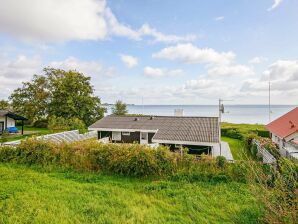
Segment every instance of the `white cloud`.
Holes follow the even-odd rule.
[[[161,68],[155,68],[148,66],[144,68],[144,72],[143,70],[145,76],[157,78],[158,77],[173,76],[177,76],[183,74],[183,71],[180,69],[176,69],[172,70]]]
[[[269,8],[266,10],[270,11],[276,8],[281,4],[283,0],[274,0],[274,1],[273,5]]]
[[[212,87],[214,84],[214,80],[208,79],[201,79],[203,78],[195,80],[190,80],[186,81],[186,84],[184,86],[185,89],[204,89]]]
[[[33,75],[39,73],[41,69],[41,59],[37,56],[32,57],[28,57],[23,55],[19,55],[14,59],[9,59],[4,57],[0,57],[0,89],[1,95],[2,97],[6,97],[16,88],[21,85],[22,82],[27,81],[31,79]]]
[[[217,21],[221,21],[225,19],[225,17],[223,16],[218,16],[220,17],[215,17],[214,20]]]
[[[196,40],[196,35],[177,36],[175,35],[166,35],[149,26],[148,24],[144,24],[140,29],[139,31],[139,35],[142,36],[152,36],[156,42],[174,43],[181,42],[188,42]]]
[[[118,36],[126,37],[132,39],[137,40],[141,40],[141,36],[138,31],[133,30],[132,28],[126,25],[120,23],[112,12],[109,8],[106,8],[105,13],[105,17],[108,24],[108,28],[110,29],[110,34]]]
[[[271,80],[278,80],[282,81],[291,80],[297,78],[298,78],[298,60],[279,60],[274,63],[270,65],[266,71],[265,70],[261,79],[262,80],[269,80],[269,76]]]
[[[259,64],[264,62],[268,60],[267,58],[263,57],[255,57],[250,60],[249,61],[250,64]]]
[[[167,47],[158,52],[154,54],[153,55],[154,58],[159,58],[171,60],[177,60],[186,63],[204,63],[223,64],[227,64],[231,62],[235,58],[235,54],[231,51],[227,52],[218,52],[211,48],[199,48],[193,45],[193,44],[188,43],[186,44],[179,44],[175,46]]]
[[[45,0],[41,1],[37,0],[24,0],[20,1],[16,0],[6,0],[1,1],[0,14],[0,26],[2,31],[11,33],[23,39],[30,40],[55,41],[78,40],[95,40],[105,38],[108,32],[105,20],[103,16],[106,7],[105,5],[105,1],[87,0]]]
[[[21,86],[22,82],[31,80],[34,74],[42,74],[42,69],[46,66],[68,70],[75,70],[84,73],[84,75],[92,77],[92,84],[95,85],[102,82],[102,80],[107,80],[107,78],[113,77],[117,74],[115,68],[111,67],[106,67],[101,63],[97,61],[83,61],[77,58],[73,57],[69,57],[64,60],[60,61],[53,61],[46,64],[43,63],[40,57],[36,56],[32,57],[22,55],[18,55],[15,59],[9,59],[4,57],[0,57],[0,97],[6,97],[17,87]]]
[[[208,75],[213,76],[250,76],[254,74],[254,72],[250,67],[243,65],[219,65],[208,69]]]
[[[23,55],[20,55],[14,60],[1,59],[0,65],[1,69],[0,77],[10,78],[11,79],[20,79],[27,78],[29,74],[30,75],[32,76],[35,72],[37,72],[40,67],[41,63],[41,59],[40,58],[36,56],[31,58],[29,58]]]
[[[271,89],[273,93],[275,92],[280,93],[287,94],[293,91],[297,91],[298,81],[298,60],[280,60],[268,66],[268,69],[263,72],[262,76],[258,79],[250,79],[245,81],[242,86],[241,90],[245,92],[249,92],[256,95],[261,92],[265,95],[268,94],[269,82],[269,76],[271,83]]]
[[[105,0],[41,0],[2,0],[0,10],[0,31],[9,33],[21,39],[29,41],[56,42],[74,40],[103,40],[112,35],[126,37],[135,40],[140,40],[144,37],[149,37],[158,42],[174,43],[184,41],[191,41],[197,38],[193,35],[180,36],[164,34],[151,27],[147,24],[142,25],[140,29],[134,29],[127,25],[120,23],[107,5]]]
[[[130,55],[121,54],[120,56],[122,61],[128,68],[132,68],[138,65],[138,60],[137,58]]]
[[[50,68],[51,67],[58,68],[66,70],[75,70],[84,73],[84,75],[89,76],[96,79],[96,78],[100,78],[101,76],[110,77],[115,75],[115,69],[111,67],[104,67],[100,62],[96,61],[83,61],[74,57],[69,57],[62,61],[54,61],[49,63]]]

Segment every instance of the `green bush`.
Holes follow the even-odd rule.
[[[243,136],[238,129],[234,128],[222,128],[221,131],[221,135],[226,137],[242,140],[243,138]]]
[[[53,116],[49,118],[48,123],[48,128],[53,131],[62,130],[69,130],[69,128],[68,121],[65,119],[66,118]]]
[[[0,143],[2,143],[6,142],[9,136],[9,133],[6,129],[5,132],[4,130],[0,136]]]
[[[257,155],[258,150],[257,149],[257,145],[256,144],[252,144],[250,148],[250,151],[253,156],[256,157]]]
[[[48,127],[50,130],[55,131],[60,131],[65,130],[63,131],[72,130],[79,130],[81,133],[86,131],[86,127],[85,123],[81,120],[77,118],[74,118],[66,119],[62,117],[59,117],[53,116],[49,118]]]
[[[270,136],[270,132],[265,130],[266,131],[262,130],[256,130],[257,135],[261,137],[269,138]]]
[[[87,131],[85,123],[81,120],[77,118],[72,118],[67,121],[68,125],[69,128],[67,129],[72,130],[79,130],[81,134],[82,133]]]
[[[226,163],[226,158],[223,156],[217,156],[216,158],[217,166],[220,168],[224,168],[224,167]]]
[[[242,178],[237,177],[238,173],[234,171],[235,164],[227,163],[224,157],[218,157],[217,160],[209,156],[203,155],[199,161],[193,155],[185,154],[181,157],[180,153],[172,153],[168,148],[163,146],[153,149],[148,146],[137,144],[103,144],[96,141],[88,141],[76,142],[71,144],[63,143],[57,144],[35,139],[22,140],[22,143],[14,148],[10,148],[4,147],[0,148],[0,162],[14,162],[31,165],[40,165],[44,166],[51,165],[58,165],[67,168],[85,171],[100,171],[115,174],[138,177],[159,176],[170,176],[174,179],[183,179],[186,181],[216,181],[237,180]],[[222,177],[224,175],[227,177]]]
[[[34,122],[33,127],[40,128],[47,128],[48,126],[48,120],[46,119],[41,119],[43,120],[38,120]]]

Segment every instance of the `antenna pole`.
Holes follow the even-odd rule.
[[[221,110],[221,105],[222,101],[223,100],[219,99],[219,141],[220,153],[220,157],[222,153],[220,152],[222,151],[221,148],[221,115],[222,111]]]
[[[142,95],[142,113],[144,116],[144,100]]]
[[[269,100],[268,98],[269,102],[269,109],[268,107],[269,111],[269,124],[271,121],[271,86],[270,75],[269,78]]]

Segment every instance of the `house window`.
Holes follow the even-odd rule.
[[[182,148],[182,145],[180,144],[175,144],[175,148]]]
[[[144,132],[141,132],[141,140],[147,140],[148,136],[148,133]]]
[[[130,132],[122,132],[122,135],[126,136],[130,136]]]
[[[121,141],[121,132],[112,132],[112,140],[117,141]]]

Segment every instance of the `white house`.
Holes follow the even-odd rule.
[[[21,116],[6,110],[0,110],[0,134],[2,134],[4,130],[5,130],[10,127],[15,127],[16,125],[16,120],[21,120],[22,122],[22,135],[24,130],[23,125],[24,127],[23,122],[24,120],[28,120],[27,119]]]
[[[279,146],[280,152],[282,156],[290,158],[298,158],[298,107],[296,107],[296,108],[265,126],[270,131],[272,140],[275,143]]]
[[[139,115],[135,116],[131,115],[122,115],[124,116],[110,115],[105,117],[92,124],[88,129],[91,131],[97,131],[99,140],[103,142],[126,143],[134,143],[147,144],[153,147],[160,145],[168,146],[171,151],[181,150],[181,148],[188,148],[188,153],[197,155],[208,154],[214,157],[220,156],[224,156],[227,160],[232,161],[233,157],[229,147],[228,143],[220,141],[220,126],[218,117],[195,117],[183,116],[183,112],[179,111],[176,111],[175,116],[167,116]]]

